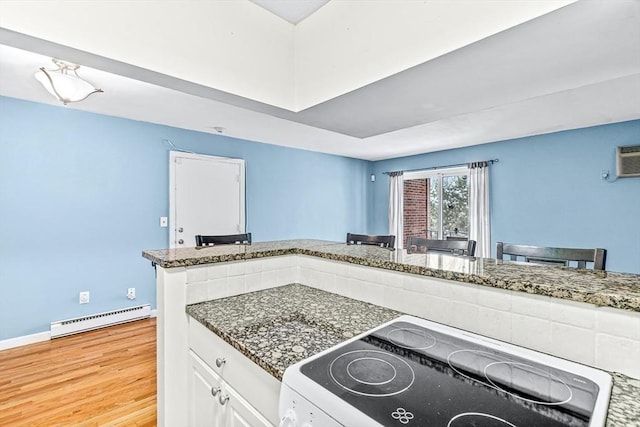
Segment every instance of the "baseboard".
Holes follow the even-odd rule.
[[[2,340],[0,342],[0,351],[8,349],[36,343],[50,340],[50,331],[46,331],[44,332],[23,336]]]
[[[0,340],[0,351],[22,346],[36,343],[51,340],[51,335],[49,330],[44,332],[28,335],[2,340]],[[150,317],[152,318],[157,317],[157,309],[152,309],[150,312]]]

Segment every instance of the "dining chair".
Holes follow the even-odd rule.
[[[445,240],[436,240],[413,236],[414,237],[408,237],[406,247],[408,253],[417,253],[436,252],[447,253],[455,255],[460,255],[475,256],[476,240],[455,240],[451,239]]]
[[[195,238],[196,243],[196,247],[209,246],[221,245],[230,244],[238,244],[251,245],[251,233],[243,233],[245,234],[223,235],[196,235]]]
[[[593,263],[593,270],[605,270],[606,256],[606,249],[599,248],[591,249],[544,247],[520,245],[501,242],[497,242],[497,248],[496,259],[503,260],[504,255],[509,255],[511,261],[522,261],[527,262],[560,266],[572,266],[572,262],[576,263],[578,268],[586,268],[587,263]]]
[[[394,248],[395,244],[395,235],[369,235],[361,234],[347,233],[346,242],[349,245],[357,244],[366,245],[374,245],[386,248]]]

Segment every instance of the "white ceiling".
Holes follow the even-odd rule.
[[[292,24],[297,24],[315,12],[320,8],[326,4],[330,0],[249,0],[264,8]]]
[[[50,66],[50,57],[55,56],[97,66],[80,68],[81,75],[105,90],[105,94],[93,95],[85,101],[65,107],[217,134],[215,127],[224,127],[226,136],[371,160],[377,160],[640,118],[640,2],[633,0],[599,1],[583,0],[302,111],[294,112],[79,51],[0,28],[0,95],[58,105],[32,76],[40,66]]]

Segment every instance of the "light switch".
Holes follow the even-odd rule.
[[[160,227],[168,227],[168,217],[160,217]]]

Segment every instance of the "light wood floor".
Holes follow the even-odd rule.
[[[156,426],[156,319],[146,319],[75,335],[7,350],[0,351],[0,426]]]

